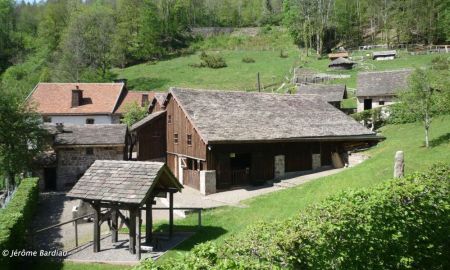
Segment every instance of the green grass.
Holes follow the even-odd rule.
[[[170,60],[160,61],[154,64],[143,64],[137,65],[120,70],[115,70],[119,77],[123,77],[128,79],[130,87],[136,90],[156,90],[165,91],[172,86],[200,88],[203,89],[211,89],[252,90],[256,90],[257,73],[259,72],[262,85],[268,91],[279,86],[292,68],[298,64],[298,52],[292,49],[287,51],[288,57],[284,58],[279,57],[279,51],[250,51],[252,50],[230,51],[227,50],[218,52],[212,51],[206,52],[209,54],[220,54],[226,61],[227,67],[218,69],[189,67],[189,64],[200,63],[199,53],[192,55],[175,58]],[[250,57],[254,59],[256,63],[243,63],[241,59],[245,57]]]
[[[224,207],[204,212],[203,217],[204,228],[194,236],[163,256],[160,260],[166,260],[190,250],[194,245],[208,240],[222,242],[227,236],[241,232],[249,225],[262,220],[270,221],[288,218],[300,213],[307,206],[318,202],[331,195],[347,189],[370,187],[392,177],[393,171],[393,160],[396,151],[403,150],[405,154],[406,174],[418,170],[422,170],[437,162],[450,160],[450,115],[440,119],[436,119],[432,128],[432,148],[427,149],[423,146],[424,132],[420,123],[389,126],[382,128],[382,133],[387,139],[366,152],[373,157],[360,165],[347,169],[340,173],[313,181],[297,187],[257,197],[244,202],[248,208]],[[181,228],[185,225],[192,226],[196,221],[196,214],[183,220],[177,221]]]

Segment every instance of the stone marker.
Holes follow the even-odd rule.
[[[397,151],[395,155],[394,172],[394,178],[399,178],[403,177],[404,173],[404,155],[403,151]]]

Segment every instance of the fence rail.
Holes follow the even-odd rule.
[[[72,223],[73,223],[74,227],[75,244],[75,248],[88,243],[92,241],[85,242],[81,244],[79,243],[78,226],[78,221],[86,218],[93,217],[93,213],[85,215],[72,219],[56,224],[39,229],[33,231],[31,237],[31,243],[34,247],[34,240],[37,235],[50,230],[56,228]],[[197,222],[198,220],[197,228],[200,228],[202,225],[202,212],[203,208],[195,207],[174,207],[173,210],[188,211],[196,212],[198,217]],[[152,210],[165,210],[169,211],[171,209],[167,207],[152,207]],[[146,210],[146,207],[142,207],[140,211]],[[104,213],[107,211],[106,209],[101,212]]]

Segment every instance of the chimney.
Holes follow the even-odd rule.
[[[149,98],[148,94],[142,94],[141,107],[145,107],[149,102]]]
[[[71,108],[79,106],[82,104],[83,95],[82,94],[82,90],[80,90],[78,85],[76,85],[76,89],[74,89],[73,88],[72,93]]]

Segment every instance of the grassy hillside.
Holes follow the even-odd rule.
[[[373,157],[359,165],[337,174],[316,180],[297,187],[265,195],[246,201],[247,208],[224,207],[204,212],[203,221],[204,228],[197,234],[164,256],[163,260],[171,258],[189,250],[197,243],[209,240],[220,242],[230,234],[236,234],[243,230],[250,224],[263,220],[277,220],[287,218],[298,213],[307,206],[346,189],[354,188],[369,187],[377,184],[392,177],[393,173],[393,161],[396,150],[401,150],[405,152],[406,173],[425,169],[435,162],[450,161],[450,115],[435,121],[432,130],[432,148],[426,149],[423,145],[423,129],[420,123],[387,126],[382,129],[382,135],[388,139],[366,152]],[[184,220],[179,221],[177,225],[186,226],[196,224],[196,215]]]

